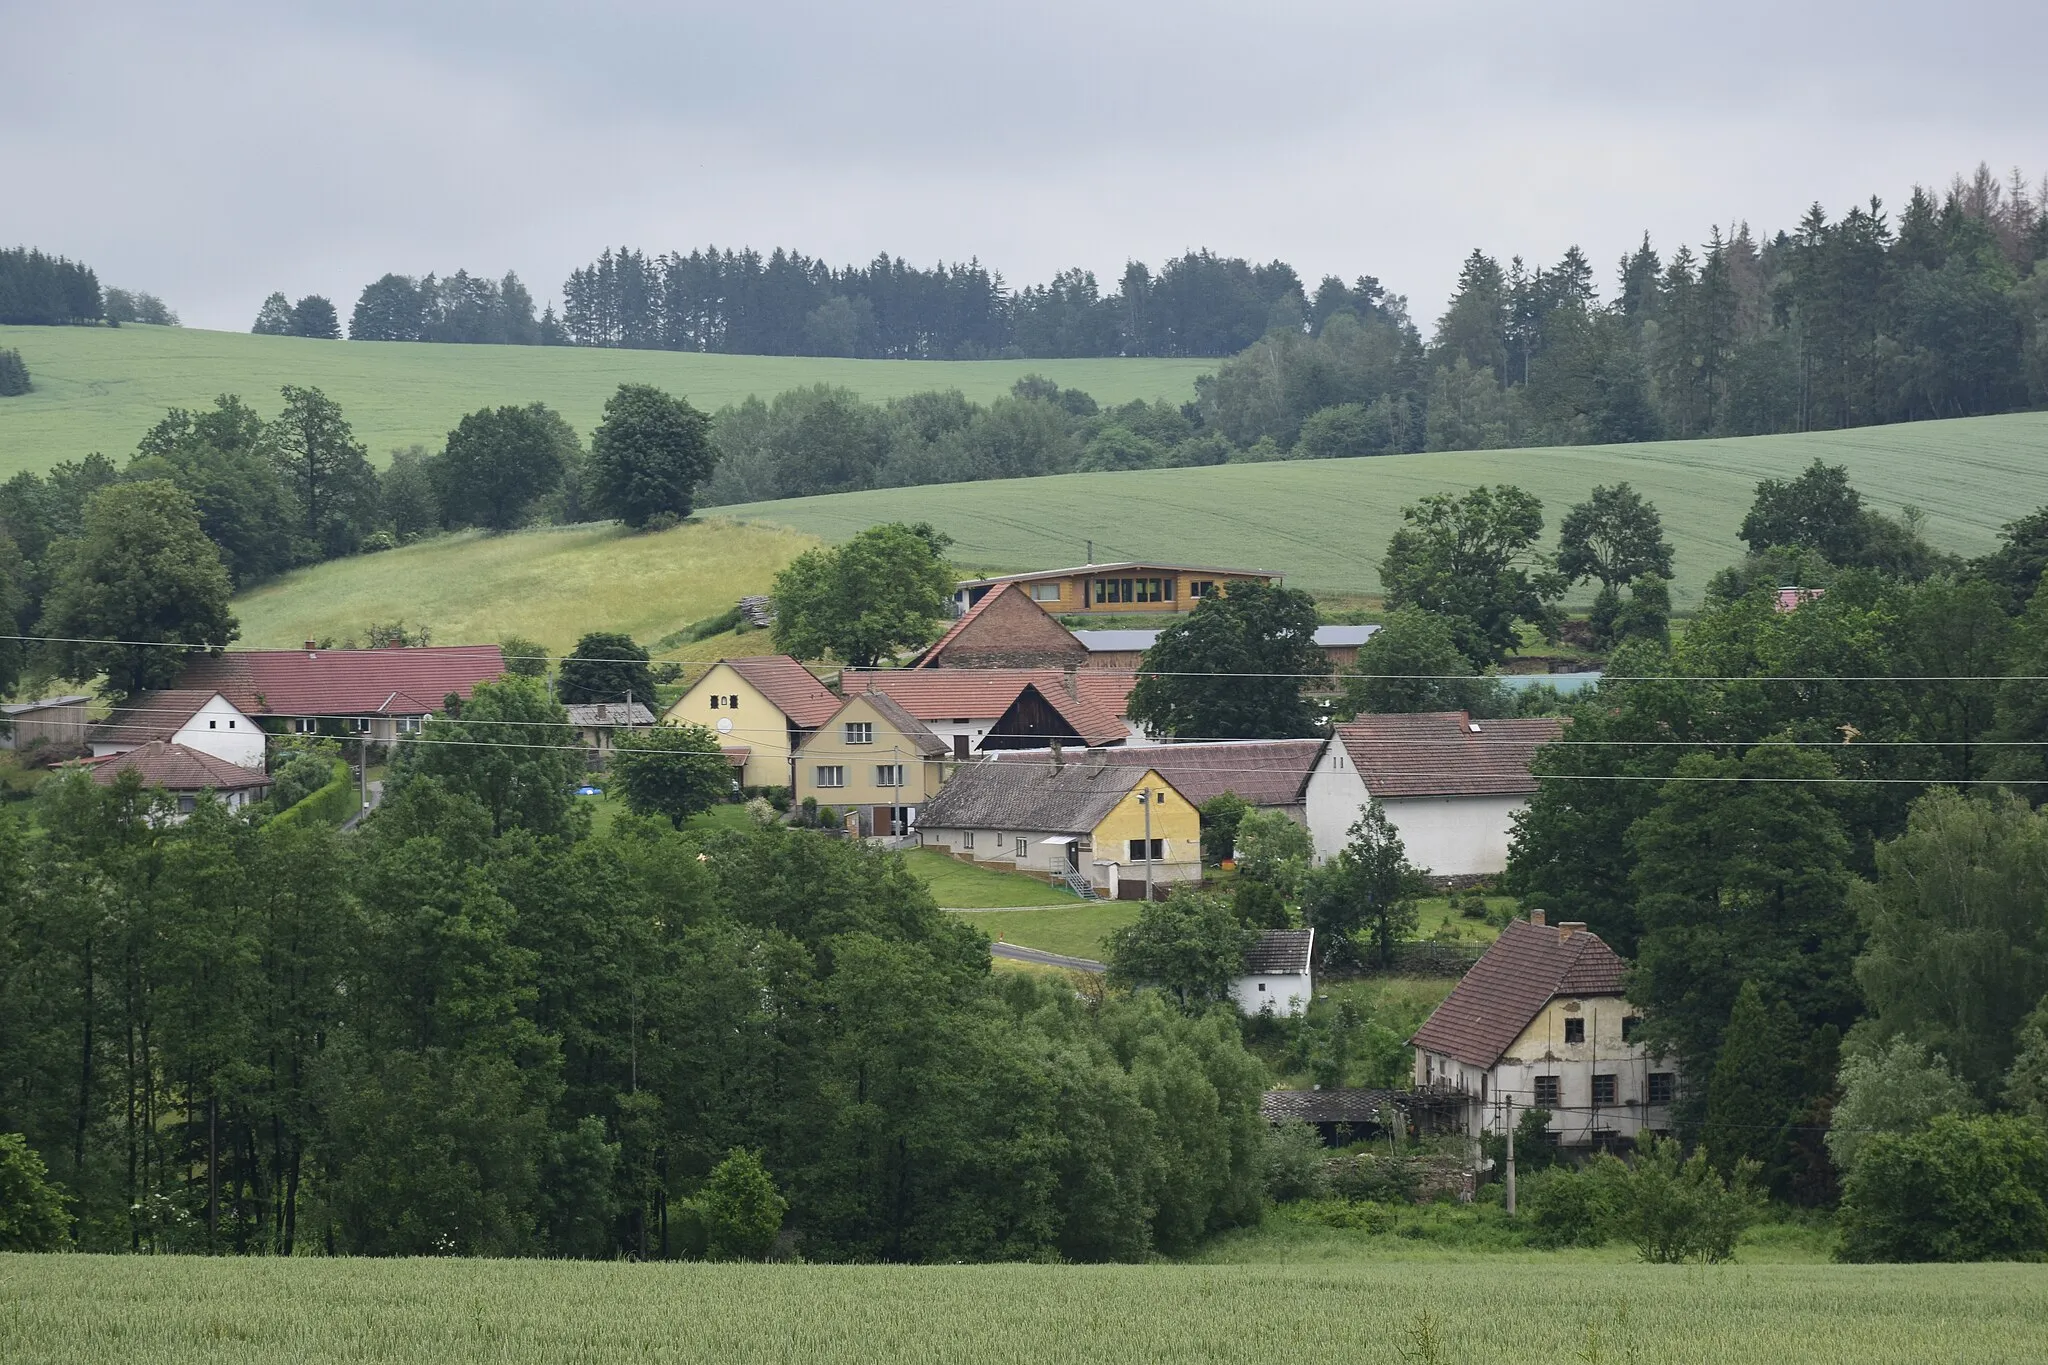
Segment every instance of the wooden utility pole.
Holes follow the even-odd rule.
[[[1515,1126],[1512,1093],[1508,1093],[1505,1103],[1505,1122],[1506,1150],[1504,1201],[1505,1212],[1511,1217],[1517,1212],[1517,1189],[1515,1155]]]

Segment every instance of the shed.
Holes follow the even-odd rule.
[[[1231,996],[1241,1013],[1249,1015],[1297,1016],[1306,1013],[1313,995],[1312,962],[1314,929],[1272,930],[1264,932],[1247,952],[1242,974],[1232,981]]]
[[[38,743],[74,747],[86,744],[89,730],[87,715],[88,696],[75,694],[43,698],[29,702],[0,706],[0,713],[8,722],[6,733],[0,735],[0,748],[22,749]]]

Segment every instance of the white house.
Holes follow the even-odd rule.
[[[219,692],[199,689],[173,689],[136,694],[92,729],[89,740],[92,755],[97,759],[125,753],[159,741],[208,755],[245,768],[263,769],[266,755],[266,737],[256,719],[242,711]]]
[[[1306,1012],[1314,994],[1311,969],[1314,929],[1265,931],[1247,952],[1243,973],[1231,983],[1231,997],[1242,1014],[1249,1015],[1297,1016]]]
[[[1560,737],[1564,722],[1556,718],[1476,720],[1463,711],[1415,714],[1365,715],[1337,727],[1306,785],[1305,810],[1317,862],[1333,857],[1347,842],[1348,832],[1370,800],[1378,799],[1402,838],[1410,861],[1438,877],[1478,877],[1505,871],[1515,815],[1537,788],[1529,764],[1536,750]]]
[[[1547,924],[1542,911],[1512,922],[1412,1037],[1416,1088],[1464,1098],[1469,1133],[1502,1132],[1514,1115],[1533,1107],[1551,1112],[1548,1128],[1562,1145],[1584,1147],[1634,1139],[1643,1131],[1668,1132],[1677,1076],[1672,1062],[1653,1057],[1636,1038],[1640,1015],[1623,997],[1624,962],[1582,923]]]
[[[112,785],[127,773],[134,773],[145,788],[161,789],[175,801],[175,813],[168,815],[169,823],[180,823],[195,810],[201,795],[210,792],[233,812],[265,797],[271,781],[258,764],[254,767],[225,760],[209,753],[186,746],[154,739],[144,744],[92,762],[91,781],[102,786]]]

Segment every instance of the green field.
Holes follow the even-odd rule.
[[[964,862],[936,850],[912,849],[904,854],[906,866],[928,887],[939,906],[960,909],[981,909],[1019,906],[1060,905],[1079,907],[1082,903],[1064,887],[1055,887],[1043,879]]]
[[[1846,465],[1856,485],[1879,510],[1895,514],[1908,503],[1929,513],[1928,534],[1937,546],[1967,555],[1990,549],[1999,526],[2048,502],[2048,414],[2037,413],[1867,428],[1843,432],[1614,446],[1462,452],[1055,476],[1039,479],[868,491],[720,508],[721,515],[791,526],[834,541],[889,519],[926,519],[953,536],[957,563],[1011,571],[1082,563],[1091,537],[1097,561],[1154,558],[1284,571],[1293,585],[1319,592],[1376,592],[1377,566],[1405,505],[1428,493],[1499,482],[1517,483],[1543,498],[1551,535],[1566,508],[1597,485],[1628,481],[1659,506],[1676,553],[1675,605],[1696,607],[1708,576],[1742,555],[1737,530],[1760,478],[1790,476],[1815,458]]]
[[[819,383],[842,385],[876,401],[923,390],[954,388],[981,402],[1005,392],[1022,375],[1035,372],[1114,404],[1141,398],[1191,399],[1195,377],[1216,368],[1209,360],[1137,359],[923,362],[717,355],[577,348],[333,342],[185,329],[132,326],[122,328],[0,327],[0,347],[20,350],[32,374],[34,393],[0,401],[0,478],[100,451],[120,460],[168,408],[202,406],[223,392],[237,393],[262,413],[275,412],[281,384],[317,385],[338,401],[375,462],[415,441],[436,448],[461,416],[480,407],[541,401],[555,408],[587,436],[599,420],[603,403],[622,381],[651,383],[688,398],[707,412],[732,402]]]
[[[1598,1254],[1333,1263],[1117,1266],[818,1267],[420,1260],[384,1261],[0,1256],[0,1357],[14,1365],[264,1365],[363,1360],[398,1365],[555,1365],[559,1362],[1005,1362],[1285,1362],[1289,1365],[1477,1361],[1514,1365],[1571,1361],[1704,1365],[1837,1365],[2040,1362],[2048,1335],[2048,1266],[1851,1267],[1803,1264],[1649,1267]]]
[[[963,917],[993,940],[1000,937],[1002,941],[1067,956],[1101,960],[1105,954],[1104,940],[1110,931],[1136,921],[1139,905],[1138,901],[1078,903],[1071,900],[1065,905],[1034,909],[970,912]]]
[[[814,541],[798,533],[702,518],[665,532],[633,536],[612,522],[539,529],[498,536],[465,532],[386,552],[327,562],[264,584],[234,600],[244,647],[290,647],[310,638],[361,636],[367,624],[395,619],[429,627],[436,643],[486,643],[516,632],[564,653],[587,630],[624,631],[645,643],[730,608],[741,595],[766,593],[777,570]]]

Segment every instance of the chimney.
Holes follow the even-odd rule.
[[[1587,927],[1586,922],[1561,922],[1557,927],[1559,943],[1565,942],[1575,933],[1586,931]]]
[[[1544,926],[1546,922],[1546,912],[1542,909],[1533,909],[1529,912],[1528,919],[1531,924],[1540,927]]]
[[[1070,700],[1078,701],[1077,665],[1069,665],[1064,668],[1063,685]]]
[[[317,648],[317,642],[310,639],[304,640],[304,648],[306,652],[311,653],[315,652]]]
[[[1060,772],[1064,764],[1063,749],[1059,741],[1055,739],[1051,742],[1050,754],[1051,768],[1054,773]]]

